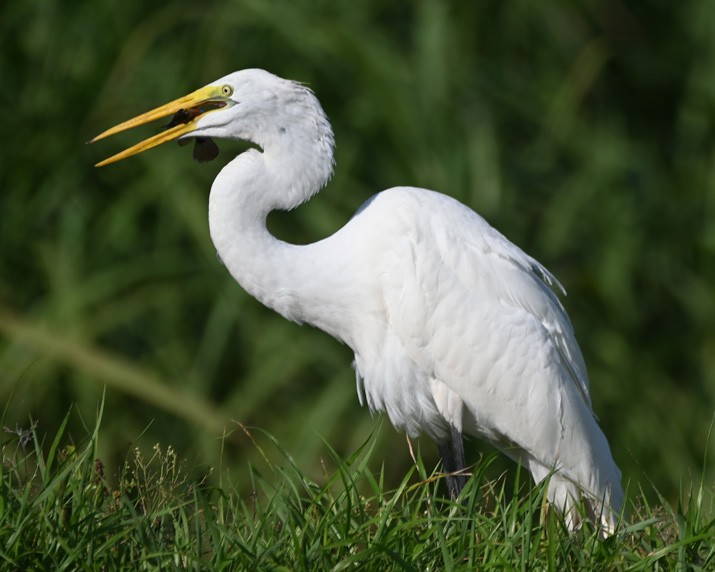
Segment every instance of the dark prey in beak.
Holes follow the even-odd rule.
[[[195,160],[201,163],[211,161],[217,157],[219,152],[219,148],[212,139],[205,137],[194,137],[195,143],[193,152],[193,156]],[[187,109],[181,109],[175,113],[170,122],[163,129],[168,129],[180,124],[185,124],[191,121],[203,112],[200,108],[191,108]],[[181,139],[177,142],[182,146],[188,144],[188,138],[186,139]]]

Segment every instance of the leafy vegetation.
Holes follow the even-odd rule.
[[[126,534],[151,537],[150,522],[124,501],[109,512],[110,498],[90,496],[92,457],[102,458],[109,479],[120,471],[129,448],[145,452],[167,439],[191,467],[221,466],[235,477],[231,514],[254,510],[238,500],[252,487],[244,467],[262,462],[257,449],[230,431],[234,420],[272,432],[306,474],[289,481],[265,473],[259,486],[287,487],[289,483],[323,483],[320,434],[345,458],[373,433],[376,421],[356,404],[350,352],[322,333],[286,322],[245,295],[217,262],[205,222],[208,189],[219,168],[243,146],[225,142],[215,163],[196,165],[187,149],[169,145],[102,170],[91,165],[152,130],[89,146],[83,143],[107,127],[237,69],[258,66],[311,85],[336,127],[337,174],[325,192],[297,211],[274,216],[271,228],[290,241],[309,242],[335,231],[375,191],[402,183],[439,189],[465,202],[554,272],[570,292],[565,301],[590,369],[594,404],[631,494],[644,489],[649,506],[678,501],[679,489],[714,481],[712,463],[704,464],[715,401],[715,61],[715,23],[711,4],[703,0],[622,2],[416,1],[243,0],[239,2],[26,0],[0,3],[0,89],[5,139],[0,157],[0,397],[7,427],[26,427],[31,415],[40,434],[54,434],[72,403],[89,418],[106,388],[106,410],[97,452],[64,460],[65,479],[30,481],[15,514],[75,496],[89,513],[132,524]],[[404,485],[413,465],[403,436],[384,429],[371,440],[373,470],[382,465],[384,490],[396,491],[384,506],[375,486],[366,493],[377,513],[365,512],[354,526],[404,510],[420,516],[434,499],[432,485]],[[196,502],[220,506],[221,492],[197,489],[166,511],[184,510],[187,540],[200,527]],[[423,532],[447,555],[450,527],[481,527],[445,512]],[[275,496],[289,523],[289,503],[322,490],[301,485],[299,496]],[[522,503],[502,507],[519,515],[539,503],[537,490]],[[274,532],[297,551],[302,545],[295,527]],[[512,466],[499,457],[486,469],[491,479]],[[403,530],[396,523],[385,546],[397,550]],[[521,553],[549,541],[526,535]],[[684,542],[676,512],[667,530]],[[436,465],[435,450],[424,444],[425,464]],[[327,492],[314,510],[330,513]],[[589,551],[609,550],[575,536]],[[28,519],[24,526],[49,526],[48,521]],[[667,546],[653,540],[642,553]],[[332,527],[320,529],[339,546]],[[73,419],[68,426],[74,435],[82,425]],[[474,459],[484,446],[470,442]]]
[[[83,444],[66,445],[62,426],[45,453],[35,433],[3,440],[0,491],[0,568],[18,570],[183,569],[202,570],[341,570],[349,569],[392,570],[493,570],[516,569],[570,570],[618,569],[627,570],[711,569],[715,563],[715,519],[712,490],[701,489],[685,494],[677,509],[640,506],[614,536],[602,541],[588,525],[570,535],[555,512],[546,509],[544,486],[522,485],[518,475],[512,491],[503,480],[493,481],[485,477],[490,458],[478,462],[460,503],[443,500],[439,474],[427,470],[418,451],[413,465],[395,490],[385,489],[384,472],[372,472],[376,442],[373,435],[345,461],[328,447],[326,460],[335,467],[317,483],[305,475],[275,439],[263,432],[241,428],[263,461],[246,472],[251,491],[243,494],[232,484],[213,486],[191,480],[172,447],[155,446],[149,457],[134,449],[112,486],[98,457],[99,426]]]

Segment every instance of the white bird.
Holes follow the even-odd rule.
[[[293,322],[313,324],[353,349],[359,399],[373,411],[385,411],[394,426],[413,437],[424,432],[438,442],[450,495],[458,495],[465,480],[462,433],[483,438],[529,469],[536,483],[550,476],[548,498],[572,529],[580,524],[578,507],[582,502],[587,514],[607,535],[614,530],[624,501],[620,474],[592,409],[587,371],[568,316],[551,288],[564,289],[546,268],[509,241],[472,210],[446,195],[420,188],[394,187],[371,197],[341,230],[318,242],[300,247],[272,237],[265,224],[271,210],[292,210],[321,190],[333,174],[334,137],[328,120],[313,92],[303,85],[255,68],[233,73],[186,96],[107,130],[92,141],[173,114],[166,130],[98,164],[103,166],[176,138],[219,138],[247,140],[259,146],[241,153],[223,168],[212,185],[209,202],[209,232],[222,261],[239,284],[256,299]]]

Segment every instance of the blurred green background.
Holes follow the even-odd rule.
[[[338,229],[372,193],[401,183],[437,189],[463,201],[554,272],[570,292],[565,301],[589,367],[594,405],[627,483],[656,486],[670,498],[702,472],[708,447],[707,482],[712,482],[715,444],[707,441],[715,407],[715,10],[709,0],[659,1],[420,1],[244,0],[238,2],[23,0],[0,5],[0,97],[5,137],[0,156],[0,393],[6,428],[28,427],[31,415],[40,435],[52,435],[72,403],[74,434],[82,436],[106,390],[101,440],[104,463],[115,467],[133,445],[171,444],[199,470],[227,466],[236,480],[248,478],[244,467],[258,454],[233,421],[271,431],[305,471],[320,474],[325,441],[347,455],[375,429],[389,478],[400,479],[410,461],[405,438],[358,406],[350,351],[320,332],[288,323],[244,294],[218,262],[207,229],[207,193],[219,168],[246,145],[224,141],[217,161],[201,165],[192,160],[190,149],[170,144],[101,170],[92,164],[154,132],[152,127],[90,146],[83,143],[104,129],[238,69],[256,66],[311,85],[332,120],[337,139],[337,171],[326,192],[295,212],[276,214],[269,223],[279,236],[297,242],[314,241]],[[419,446],[436,463],[436,452],[426,440]]]

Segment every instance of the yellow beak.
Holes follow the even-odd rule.
[[[224,92],[227,86],[207,86],[178,99],[122,123],[105,131],[88,142],[93,143],[106,137],[147,123],[170,115],[174,116],[164,131],[102,161],[94,166],[99,167],[113,163],[189,133],[195,129],[198,119],[208,113],[221,109],[233,103]]]

